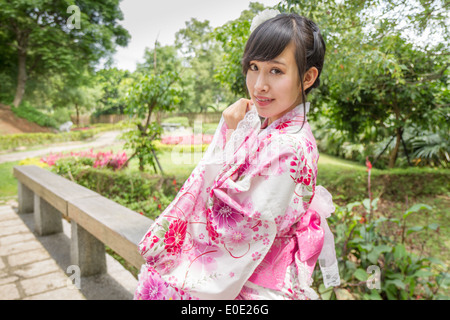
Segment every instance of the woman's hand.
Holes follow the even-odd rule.
[[[238,123],[243,119],[246,113],[250,110],[252,105],[253,105],[253,101],[248,99],[241,98],[233,104],[224,110],[222,114],[224,118],[224,120],[227,125],[228,129],[226,135],[226,140],[228,141],[232,133],[237,127]]]
[[[227,125],[228,129],[232,130],[236,129],[238,123],[244,118],[245,114],[249,111],[251,106],[253,105],[253,101],[248,99],[241,98],[222,112],[224,119],[224,120]]]

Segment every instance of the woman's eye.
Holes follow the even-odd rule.
[[[282,74],[282,71],[278,69],[274,68],[276,69],[272,69],[271,72],[273,74]]]
[[[251,64],[249,68],[249,69],[253,71],[257,71],[258,69],[256,65],[255,64]]]

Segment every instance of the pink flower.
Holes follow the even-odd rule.
[[[248,231],[249,230],[242,227],[236,227],[229,231],[225,234],[224,239],[225,243],[229,243],[234,245],[239,244],[248,243],[248,242],[250,238]]]
[[[217,199],[214,203],[212,213],[212,217],[218,224],[219,228],[229,227],[232,228],[236,226],[238,222],[242,221],[243,217],[241,213]]]
[[[167,291],[167,286],[161,281],[155,277],[147,277],[141,284],[139,288],[139,299],[146,300],[161,300],[165,298]]]
[[[252,254],[252,257],[254,261],[256,261],[260,259],[261,258],[261,254],[258,252],[256,252]]]
[[[164,244],[166,244],[165,249],[170,253],[174,255],[180,250],[186,236],[186,232],[187,222],[179,219],[174,221],[170,224],[169,229],[165,234]]]

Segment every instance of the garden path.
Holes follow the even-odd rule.
[[[13,152],[5,154],[0,154],[0,163],[23,160],[29,158],[41,156],[51,153],[58,153],[64,151],[77,149],[82,148],[100,148],[110,146],[118,142],[119,142],[119,136],[123,131],[108,131],[99,134],[94,141],[86,142],[70,142],[62,144],[60,143],[42,148],[42,149],[26,151],[18,152]]]

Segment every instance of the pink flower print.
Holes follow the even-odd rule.
[[[238,176],[240,176],[247,172],[251,165],[249,160],[247,156],[243,164],[239,167],[238,172]]]
[[[217,226],[213,226],[212,223],[211,218],[212,220],[211,211],[209,208],[207,211],[207,213],[206,230],[208,231],[208,235],[213,242],[215,242],[220,235],[216,230],[217,228]]]
[[[234,277],[235,274],[232,272],[229,273],[230,278]]]
[[[311,152],[314,148],[313,144],[312,143],[312,142],[307,139],[305,139],[307,151],[308,153],[312,153]]]
[[[275,222],[278,226],[282,221],[282,216],[277,216],[275,219]]]
[[[291,126],[292,121],[288,120],[290,121],[287,121],[278,125],[276,128],[278,130],[283,129],[289,126],[290,124]]]
[[[224,238],[225,243],[234,245],[239,244],[248,243],[250,238],[249,234],[249,230],[243,227],[238,227],[234,228],[225,235]]]
[[[263,244],[265,245],[269,245],[270,241],[268,238],[264,238],[263,240]]]
[[[258,252],[256,252],[252,254],[253,261],[256,261],[260,259],[261,258],[261,254]]]
[[[231,228],[235,227],[238,222],[242,221],[243,217],[239,212],[235,210],[231,207],[220,201],[216,201],[213,206],[212,215],[213,219],[218,223],[219,228],[229,227]]]
[[[169,229],[165,234],[164,244],[166,244],[165,249],[170,253],[174,255],[180,250],[186,236],[186,232],[187,222],[179,219],[177,219],[170,224]]]
[[[147,300],[161,300],[165,297],[167,292],[167,288],[164,282],[160,281],[157,277],[147,277],[141,285],[139,289],[139,295],[138,299]]]
[[[214,245],[212,245],[205,243],[198,242],[195,247],[195,253],[192,258],[193,264],[200,266],[203,270],[203,268],[207,271],[213,271],[217,267],[217,263],[216,258],[222,257],[222,252]]]

